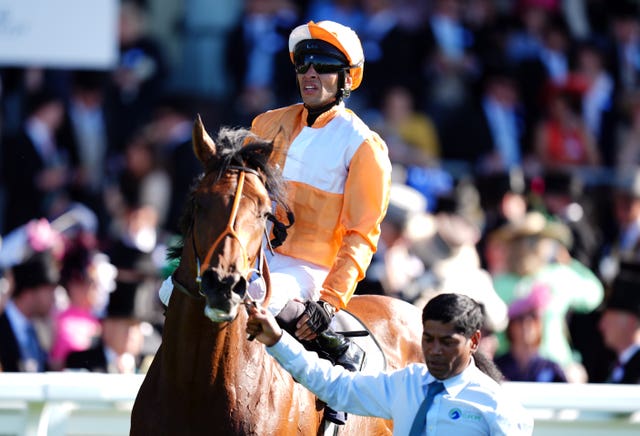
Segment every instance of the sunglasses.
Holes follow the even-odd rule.
[[[297,56],[295,60],[295,70],[297,74],[305,74],[312,65],[317,74],[330,74],[339,72],[349,68],[345,63],[340,60],[330,56],[314,54],[306,54],[301,56]]]

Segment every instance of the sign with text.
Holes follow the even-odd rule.
[[[107,69],[113,67],[117,61],[118,53],[118,43],[117,39],[119,4],[118,0],[0,0],[0,66],[36,66],[60,68],[78,68]]]

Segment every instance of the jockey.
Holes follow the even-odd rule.
[[[317,23],[311,22],[294,28],[289,37],[290,58],[294,66],[302,103],[269,111],[257,116],[252,123],[252,131],[262,138],[274,140],[274,152],[271,157],[272,164],[280,166],[287,184],[288,205],[295,217],[295,224],[290,228],[285,242],[277,248],[269,264],[273,292],[268,309],[276,318],[281,326],[299,339],[309,348],[352,371],[360,369],[365,355],[357,345],[328,327],[335,312],[346,307],[355,290],[358,281],[363,278],[378,243],[381,222],[386,212],[389,198],[391,166],[386,145],[357,115],[345,107],[344,101],[361,83],[363,77],[364,57],[360,40],[353,30],[335,22],[323,21]],[[325,409],[325,418],[343,424],[347,414]],[[276,210],[278,218],[284,220],[285,211]],[[248,293],[256,292],[256,286],[250,286]]]
[[[294,66],[302,103],[268,111],[257,116],[252,123],[252,132],[265,139],[275,141],[270,163],[280,166],[287,184],[288,207],[296,220],[283,244],[275,248],[272,256],[268,259],[272,292],[268,308],[282,327],[320,355],[352,371],[361,369],[365,353],[353,342],[328,327],[335,313],[346,307],[358,283],[364,276],[378,243],[381,222],[387,210],[391,181],[391,166],[386,145],[357,115],[345,107],[344,101],[361,83],[363,77],[364,55],[360,40],[354,31],[336,22],[322,21],[308,23],[294,28],[289,37],[290,58]],[[255,279],[246,291],[257,301],[264,297],[264,282]],[[325,418],[343,425],[347,414],[325,408]],[[167,306],[173,287],[168,278],[160,290],[160,298]],[[287,212],[278,208],[275,213],[279,221],[288,222]]]

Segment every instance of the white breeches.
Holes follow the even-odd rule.
[[[268,309],[274,316],[280,312],[288,301],[296,299],[301,301],[318,300],[323,283],[329,272],[328,268],[299,259],[276,253],[268,260],[272,291]],[[261,301],[265,293],[263,280],[254,280],[249,286],[248,292],[255,299]]]

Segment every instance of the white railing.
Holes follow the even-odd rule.
[[[504,388],[521,401],[524,406],[532,412],[535,420],[534,435],[538,436],[613,436],[640,435],[640,385],[586,384],[544,383],[511,383],[504,383]]]
[[[38,374],[18,373],[0,373],[0,436],[109,436],[128,435],[131,408],[139,387],[143,379],[143,375],[119,375],[88,373],[66,372]],[[640,385],[576,384],[544,383],[505,383],[504,387],[522,402],[535,415],[535,436],[640,435]]]
[[[107,436],[128,435],[130,426],[129,422],[132,405],[144,375],[119,375],[82,372],[53,372],[51,373],[0,373],[0,435],[31,436],[60,436],[64,435],[91,436]]]

